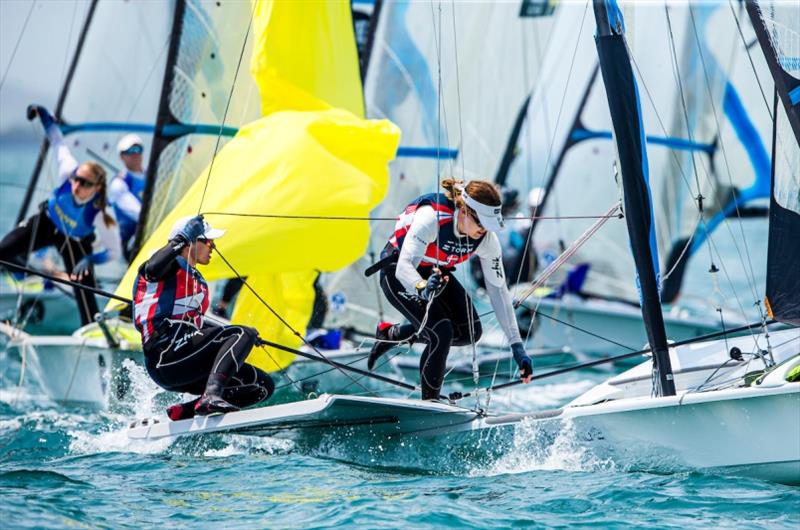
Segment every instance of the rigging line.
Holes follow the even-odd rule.
[[[734,201],[734,205],[744,246],[747,259],[747,264],[739,251],[739,245],[735,244],[740,260],[743,264],[749,265],[749,275],[745,271],[750,289],[754,299],[758,300],[759,298],[755,284],[755,275],[748,244],[745,236],[741,213],[739,208],[738,201]],[[693,30],[698,47],[699,56],[703,67],[706,89],[708,92],[715,121],[718,130],[721,130],[717,109],[711,91],[711,83],[708,77],[708,71],[701,43],[697,29],[696,23],[691,3],[688,7]],[[730,164],[728,160],[727,151],[721,137],[719,137],[719,141],[726,167],[729,182],[732,188],[734,186],[731,173]],[[736,243],[736,239],[730,226],[726,223],[733,240]]]
[[[762,85],[761,80],[757,72],[750,49],[745,39],[738,15],[737,15],[731,0],[728,1],[733,16],[743,45],[747,53],[750,65],[757,83],[771,121],[773,118],[772,110],[767,100],[764,89]]]
[[[230,107],[238,76],[251,29],[255,11],[259,3],[254,1],[241,49],[226,105],[221,122],[210,164],[200,203],[198,207],[198,216],[202,208],[203,203],[212,174],[214,164],[219,148],[226,120]]]
[[[68,76],[69,60],[69,51],[71,47],[70,45],[73,35],[78,5],[78,0],[75,0],[73,4],[73,11],[67,41],[67,45],[65,48],[65,56],[61,75],[59,76],[60,80],[59,86],[63,86],[66,82],[66,77]],[[59,119],[61,118],[59,110],[62,110],[57,108],[55,118]]]
[[[702,212],[700,212],[698,218],[690,235],[683,247],[681,251],[672,268],[667,271],[662,277],[662,283],[671,276],[671,275],[682,261],[685,255],[688,251],[694,238],[698,228],[701,224]]]
[[[548,154],[545,160],[544,169],[545,173],[551,172],[550,165],[556,137],[555,131],[558,130],[564,107],[568,90],[567,89],[571,81],[575,63],[582,35],[585,20],[589,5],[589,1],[587,0],[577,35],[574,49],[571,60],[567,78],[556,119],[556,122],[553,129],[554,133],[551,139],[550,145],[548,149]]]
[[[665,3],[664,7],[669,34],[669,40],[673,72],[679,91],[681,104],[687,135],[690,141],[693,141],[692,133],[684,89],[677,53],[669,9],[668,5]],[[696,158],[698,154],[694,152],[690,152],[690,159],[692,162],[692,171],[695,179],[697,207],[702,211],[700,200],[702,193],[697,166]],[[680,172],[690,194],[692,193],[691,187],[674,150],[673,155]],[[636,62],[633,55],[629,53],[633,60],[652,105],[655,107],[646,84]],[[656,116],[667,137],[667,133],[660,116],[656,111]],[[706,170],[706,179],[711,180]]]
[[[325,363],[339,370],[356,383],[357,381],[347,373],[348,371],[410,390],[416,391],[417,387],[407,383],[374,373],[355,367],[333,361],[323,356],[316,355],[296,349],[287,347],[277,343],[261,339],[259,346],[268,346],[315,361]],[[375,392],[366,388],[359,383],[359,386],[368,393],[374,395]],[[446,399],[445,395],[441,397]]]
[[[453,0],[451,8],[451,17],[453,33],[453,41],[455,65],[457,101],[457,111],[460,143],[463,151],[460,157],[461,171],[462,175],[466,176],[466,167],[465,160],[467,151],[463,148],[465,144],[463,131],[462,108],[460,85],[460,74],[458,56],[457,30],[455,10],[455,1]],[[474,313],[470,296],[464,288],[464,299],[467,310],[468,329],[469,333],[472,354],[473,376],[475,387],[477,387],[479,379],[477,352],[475,341],[475,330]],[[468,267],[465,266],[462,270],[462,276],[466,281],[466,272]],[[457,225],[457,218],[452,221]],[[459,247],[462,241],[459,237]],[[467,193],[465,189],[462,193]]]
[[[34,8],[36,4],[36,0],[31,2],[30,7],[25,19],[19,36],[16,41],[7,67],[0,81],[0,89],[1,91],[12,65],[20,44],[25,34],[26,29]]]
[[[613,217],[622,218],[622,213],[615,215],[615,213],[621,210],[621,205],[617,202],[609,209],[603,217],[594,223],[566,249],[545,269],[527,290],[523,292],[521,298],[516,301],[514,305],[517,307],[540,287],[571,257],[579,250],[581,246],[593,236],[605,223],[609,219]]]
[[[312,344],[296,330],[263,299],[253,288],[245,278],[241,276],[238,272],[219,250],[216,246],[217,253],[223,261],[236,276],[271,313],[288,329],[305,344],[312,349],[321,358],[333,366],[332,361],[330,361]],[[344,375],[355,382],[356,380],[345,371],[341,370]],[[362,385],[358,384],[364,391],[372,392]],[[262,340],[263,343],[267,343],[267,341]],[[267,345],[275,346],[271,343]]]
[[[400,354],[410,351],[410,347],[406,349],[398,349],[394,354],[382,356],[380,362],[376,364],[374,371],[384,366]],[[303,382],[331,372],[337,369],[336,367],[330,367],[313,374],[297,379],[298,382]],[[354,365],[362,361],[370,355],[368,354],[362,355],[351,361],[340,363],[349,367]],[[290,385],[284,385],[275,388],[276,390],[286,387]],[[350,382],[347,387],[353,384]],[[416,391],[416,386],[412,391]]]
[[[322,216],[300,215],[272,214],[255,214],[249,213],[227,212],[207,211],[200,214],[204,216],[213,215],[239,217],[291,219],[361,221],[389,221],[396,222],[399,217],[368,217],[346,216]],[[573,220],[600,219],[621,218],[620,214],[603,214],[599,215],[579,215],[557,216],[526,216],[504,217],[504,221],[522,221],[545,220]],[[114,165],[106,164],[113,169]]]
[[[587,362],[533,376],[532,380],[538,380],[562,374],[630,358],[651,353],[650,347],[645,349]],[[761,322],[757,322],[724,331],[720,331],[705,335],[679,341],[669,344],[670,349],[714,338],[721,336],[725,336],[742,331],[748,331],[752,329],[761,327],[765,323]],[[516,380],[479,390],[488,392],[502,389],[522,384],[522,380]],[[766,323],[769,325],[778,322],[771,319]],[[468,397],[472,394],[468,393],[461,396],[464,398]]]
[[[21,265],[0,259],[0,265],[5,267],[41,277],[59,283],[71,286],[78,289],[82,289],[107,298],[123,302],[130,305],[132,300],[98,288],[92,287],[72,281],[63,279],[59,277]]]
[[[139,102],[143,96],[151,78],[158,67],[162,65],[161,59],[166,55],[171,40],[171,36],[168,36],[159,54],[153,63],[145,79],[142,84],[138,94],[134,100],[126,117],[126,121],[130,121]]]
[[[438,41],[435,37],[437,36],[436,14],[433,7],[433,0],[430,1],[432,23],[434,30],[434,42],[437,60],[438,83],[437,94],[437,175],[441,174],[440,163],[440,156],[441,146],[444,145],[441,141],[442,131],[442,122],[444,122],[444,133],[449,145],[449,129],[446,110],[441,94],[442,83],[441,79],[442,33],[442,25],[441,16],[442,2],[437,2],[439,10]],[[448,158],[446,162],[449,166],[452,173],[453,160]],[[459,150],[461,145],[459,141]]]
[[[626,345],[609,338],[580,327],[547,314],[541,311],[535,311],[529,306],[525,304],[521,304],[522,307],[533,312],[532,319],[536,316],[543,316],[551,320],[567,326],[576,330],[620,347],[633,351],[635,348]]]

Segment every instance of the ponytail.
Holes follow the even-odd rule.
[[[82,164],[92,172],[98,187],[95,200],[95,204],[102,214],[104,223],[109,228],[116,224],[114,219],[107,211],[107,174],[104,168],[98,163],[94,161],[87,161]]]
[[[445,196],[455,203],[456,207],[467,209],[473,216],[477,215],[473,210],[466,205],[461,194],[466,192],[469,196],[482,204],[493,206],[501,206],[502,202],[501,196],[497,188],[493,183],[483,180],[470,180],[465,187],[463,179],[447,178],[441,181],[441,185],[445,190]]]

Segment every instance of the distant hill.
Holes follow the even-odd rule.
[[[14,141],[18,139],[41,139],[41,132],[37,130],[38,125],[29,123],[26,117],[26,109],[29,104],[36,103],[52,107],[56,104],[52,95],[48,96],[44,91],[29,87],[22,87],[10,78],[3,86],[0,92],[0,140],[7,141]]]

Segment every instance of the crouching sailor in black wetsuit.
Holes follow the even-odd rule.
[[[167,390],[200,395],[197,399],[169,407],[167,414],[173,420],[191,418],[196,414],[203,415],[230,412],[265,400],[274,392],[274,384],[270,376],[256,367],[245,363],[248,354],[259,339],[257,329],[238,325],[219,326],[203,322],[209,304],[209,289],[196,264],[206,265],[210,262],[214,239],[223,235],[225,231],[212,228],[201,216],[180,219],[174,226],[169,237],[169,243],[141,265],[134,286],[134,322],[141,334],[147,372],[156,383]]]
[[[368,366],[371,370],[380,356],[401,341],[413,340],[416,332],[419,340],[427,344],[420,360],[422,399],[438,399],[445,374],[446,361],[451,345],[465,345],[478,341],[482,331],[479,317],[469,297],[452,273],[456,265],[466,261],[474,254],[479,257],[494,312],[507,338],[525,384],[531,381],[533,367],[522,343],[504,273],[500,243],[494,231],[502,230],[501,200],[497,189],[490,182],[474,180],[464,186],[462,180],[446,179],[441,182],[447,192],[423,195],[412,202],[400,215],[393,234],[376,265],[381,271],[380,285],[390,303],[408,319],[409,324],[379,323],[375,342],[368,360]]]

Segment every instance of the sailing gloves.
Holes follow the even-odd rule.
[[[189,220],[178,235],[176,239],[180,239],[184,243],[193,243],[205,233],[205,224],[202,216],[199,215]]]
[[[530,378],[533,374],[533,364],[531,359],[527,354],[523,345],[521,342],[516,342],[510,345],[513,356],[519,368],[521,379],[526,383],[530,381]]]
[[[423,286],[421,281],[417,286],[418,295],[421,299],[427,302],[439,295],[446,286],[446,281],[439,270],[431,274]]]
[[[54,123],[54,119],[47,109],[45,107],[38,105],[29,105],[27,108],[27,118],[30,122],[38,116],[39,117],[44,128],[47,129]]]
[[[92,262],[91,256],[85,256],[75,264],[70,275],[73,280],[80,280],[89,273]]]

